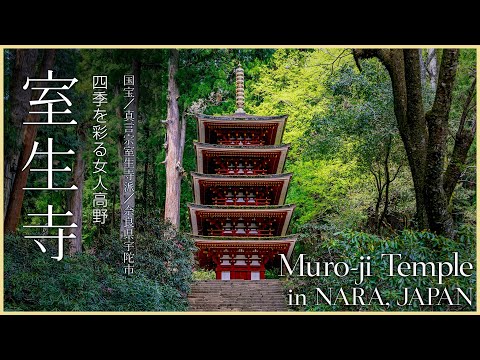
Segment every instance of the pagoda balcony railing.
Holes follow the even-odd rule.
[[[229,230],[221,229],[209,229],[208,232],[210,236],[232,236],[243,237],[241,236],[248,237],[253,237],[274,236],[274,230],[272,229],[259,230],[255,229],[233,229]]]
[[[235,139],[231,140],[218,140],[218,144],[225,145],[246,145],[244,146],[252,145],[256,145],[256,146],[265,144],[265,141],[261,140],[250,140],[238,139]]]
[[[267,169],[251,169],[237,168],[221,169],[219,168],[215,170],[217,174],[224,175],[265,175],[269,172]]]
[[[266,198],[267,199],[261,198],[246,198],[240,197],[238,198],[213,198],[213,205],[221,205],[244,206],[261,206],[270,205],[271,201],[270,199]]]

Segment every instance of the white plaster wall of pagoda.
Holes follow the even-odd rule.
[[[257,123],[274,124],[278,124],[278,126],[275,138],[275,145],[281,144],[286,122],[288,115],[277,116],[275,117],[264,117],[260,116],[252,115],[235,116],[235,114],[231,116],[209,116],[201,114],[197,116],[198,130],[198,142],[205,142],[205,129],[208,123],[215,123],[220,125],[222,124],[226,125],[233,124],[247,124]]]
[[[251,279],[249,280],[260,280],[260,272],[258,271],[251,271],[250,276],[251,274]]]
[[[247,147],[239,146],[233,146],[215,145],[197,142],[194,142],[195,149],[197,158],[197,172],[203,174],[203,164],[204,166],[203,157],[203,151],[218,152],[219,154],[227,152],[234,153],[266,153],[279,152],[280,156],[275,174],[281,174],[283,171],[288,150],[289,150],[290,146],[289,144],[279,145],[257,146],[251,146]]]

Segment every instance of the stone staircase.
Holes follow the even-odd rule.
[[[281,281],[273,279],[256,281],[240,280],[220,281],[222,280],[208,280],[196,281],[192,284],[190,296],[188,297],[190,306],[189,311],[275,311],[288,311],[286,300]]]

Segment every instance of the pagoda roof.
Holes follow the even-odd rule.
[[[268,172],[275,174],[282,174],[290,144],[274,145],[252,146],[230,145],[207,144],[207,143],[194,142],[197,160],[197,172],[205,173],[212,172],[206,170],[209,166],[207,161],[209,157],[220,155],[226,155],[238,157],[248,156],[269,157],[273,157],[277,160],[272,164],[272,168]]]
[[[285,125],[288,115],[272,116],[263,116],[240,113],[234,113],[236,114],[215,116],[200,114],[196,115],[198,124],[198,138],[200,142],[217,142],[212,140],[212,132],[214,128],[231,129],[249,129],[260,128],[267,129],[267,144],[281,144],[283,135],[285,129]]]
[[[200,236],[198,220],[202,217],[202,214],[207,213],[204,215],[211,217],[224,217],[247,216],[253,214],[256,216],[261,216],[262,214],[266,217],[276,217],[280,214],[285,213],[283,225],[279,230],[278,236],[285,236],[294,210],[296,206],[294,204],[282,205],[249,206],[233,206],[211,205],[205,205],[189,203],[188,205],[193,233]]]
[[[191,176],[195,178],[199,178],[211,180],[226,181],[238,181],[251,180],[253,181],[272,180],[276,181],[281,180],[288,180],[292,177],[293,173],[272,174],[262,175],[240,175],[230,176],[215,174],[205,174],[192,171]]]
[[[287,236],[261,237],[227,237],[205,236],[191,234],[192,238],[195,242],[196,246],[202,248],[234,248],[259,247],[259,246],[268,248],[276,244],[288,244],[288,250],[286,254],[288,260],[292,253],[298,236],[294,234]]]
[[[207,149],[220,150],[225,150],[242,151],[244,150],[252,152],[260,150],[266,152],[273,150],[283,150],[283,149],[287,150],[290,148],[290,144],[266,145],[253,146],[233,145],[227,145],[213,144],[205,143],[194,141],[194,146]]]
[[[239,206],[231,207],[233,206],[210,205],[206,205],[189,203],[188,206],[193,209],[204,210],[227,210],[235,212],[249,211],[266,210],[293,210],[296,206],[295,204],[279,205],[252,206]]]
[[[203,119],[217,121],[231,121],[235,120],[235,121],[239,120],[254,121],[265,121],[276,120],[287,119],[288,115],[268,116],[264,116],[251,114],[241,113],[234,113],[234,114],[215,116],[214,115],[198,114],[196,115],[197,119]]]
[[[280,189],[273,202],[279,204],[283,204],[285,200],[289,183],[293,174],[291,173],[263,175],[235,175],[231,176],[227,175],[211,174],[203,174],[195,172],[191,172],[195,203],[200,204],[204,203],[205,200],[202,195],[204,186],[210,187],[213,186],[225,187],[230,186],[266,186],[270,185],[275,186],[280,186]]]

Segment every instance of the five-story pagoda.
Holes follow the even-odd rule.
[[[253,280],[264,279],[266,267],[280,266],[279,254],[283,254],[289,259],[297,237],[286,234],[295,205],[285,205],[286,194],[292,174],[284,174],[283,170],[289,146],[281,143],[287,116],[259,116],[246,114],[243,109],[244,105],[244,70],[240,66],[236,71],[236,98],[237,110],[233,115],[219,116],[197,115],[198,141],[194,143],[197,161],[197,171],[192,173],[195,204],[189,204],[189,209],[193,235],[198,250],[197,259],[201,268],[215,269],[217,279],[226,280],[236,279]]]

